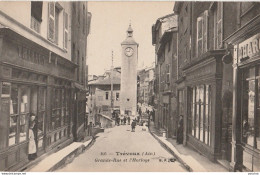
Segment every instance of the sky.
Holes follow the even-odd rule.
[[[147,66],[151,66],[155,60],[155,49],[152,43],[152,39],[151,28],[158,18],[174,12],[173,11],[174,2],[165,1],[157,2],[145,1],[135,2],[122,1],[112,2],[90,1],[88,4],[88,11],[92,13],[92,16],[90,28],[90,33],[88,37],[87,56],[87,62],[89,69],[89,75],[102,75],[107,70],[111,68],[112,60],[112,52],[113,50],[114,67],[121,66],[121,42],[127,37],[126,32],[130,23],[133,29],[133,36],[136,42],[139,43],[138,54],[138,70]]]

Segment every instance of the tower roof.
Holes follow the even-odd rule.
[[[120,44],[123,45],[138,45],[137,41],[136,43],[133,37],[133,30],[131,26],[131,24],[129,24],[129,26],[127,30],[127,38]]]
[[[130,23],[127,31],[129,33],[133,33],[133,30]]]

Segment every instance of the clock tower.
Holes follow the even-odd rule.
[[[121,88],[120,96],[121,94],[120,101],[120,109],[122,115],[126,112],[130,115],[136,115],[137,105],[137,71],[138,51],[138,45],[133,38],[133,30],[130,23],[128,30],[127,31],[127,36],[125,40],[121,43],[122,50],[121,71]]]

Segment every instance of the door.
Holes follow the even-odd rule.
[[[36,123],[35,127],[33,131],[35,136],[35,140],[37,149],[37,154],[38,156],[44,153],[44,147],[45,139],[44,135],[45,127],[45,117],[46,113],[45,109],[46,103],[46,88],[42,87],[34,86],[31,89],[31,96],[30,98],[31,106],[30,110],[31,114],[35,114],[36,116]]]

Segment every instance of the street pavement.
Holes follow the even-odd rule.
[[[152,172],[156,171],[165,172],[186,172],[186,169],[169,153],[163,148],[161,146],[158,142],[149,132],[146,127],[146,131],[142,131],[142,126],[137,126],[135,132],[131,132],[131,128],[130,125],[121,125],[119,126],[115,126],[114,128],[106,129],[104,133],[99,134],[93,146],[77,157],[69,164],[66,165],[57,170],[59,172],[84,172],[88,171],[93,172],[99,171],[104,172],[118,172],[122,171],[141,172]]]

